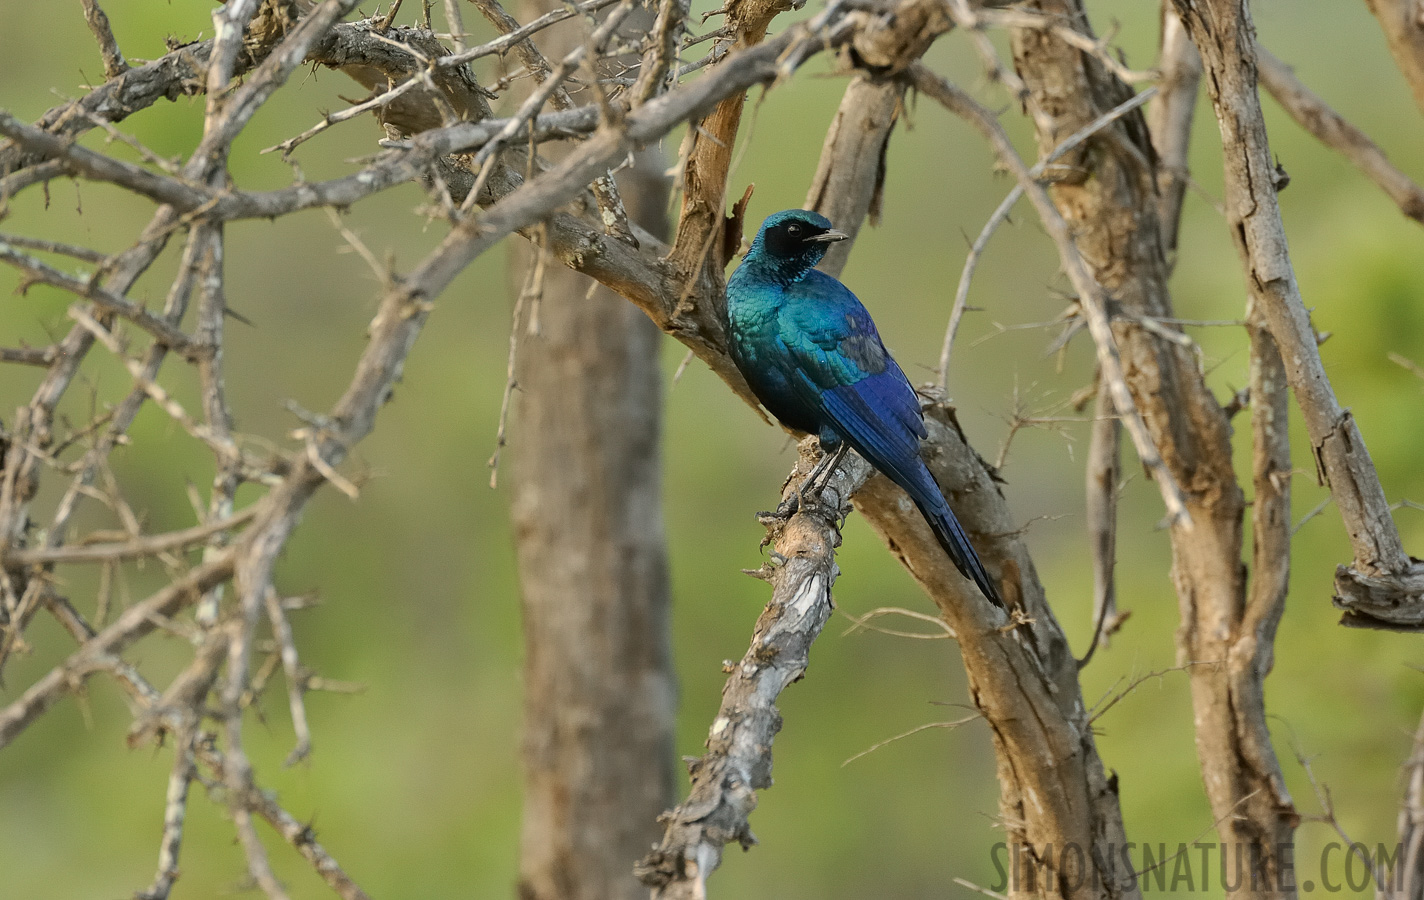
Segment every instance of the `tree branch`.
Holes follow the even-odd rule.
[[[1397,205],[1405,216],[1424,225],[1424,190],[1390,162],[1382,150],[1365,134],[1346,120],[1300,81],[1289,66],[1258,44],[1256,48],[1260,82],[1299,125],[1327,146],[1341,153],[1363,174],[1376,184]]]
[[[1387,41],[1388,47],[1413,94],[1417,106],[1424,113],[1424,19],[1416,0],[1365,0],[1366,4],[1377,19]]]
[[[772,599],[758,619],[750,647],[732,671],[723,691],[723,701],[709,732],[706,754],[688,765],[693,782],[686,800],[665,816],[666,830],[660,845],[635,868],[640,879],[652,888],[653,900],[691,900],[706,897],[706,880],[721,862],[723,845],[737,840],[745,849],[756,843],[747,820],[756,805],[756,791],[771,787],[772,745],[783,721],[775,704],[782,690],[805,675],[811,645],[831,616],[831,589],[838,573],[833,550],[841,542],[837,524],[850,511],[846,500],[873,471],[854,455],[836,473],[823,497],[830,505],[804,508],[783,524],[774,524],[772,562],[749,574],[767,580],[773,587]],[[794,497],[819,456],[819,444],[809,437],[803,444],[783,497]]]
[[[1175,257],[1182,208],[1189,179],[1188,157],[1194,114],[1202,70],[1200,56],[1185,29],[1170,0],[1161,0],[1161,33],[1158,66],[1162,73],[1158,96],[1149,108],[1148,122],[1154,147],[1159,160],[1157,181],[1160,194],[1159,217],[1163,251],[1170,263]]]
[[[1122,362],[1108,319],[1106,301],[1101,287],[1092,277],[1069,233],[1067,225],[1025,162],[1020,158],[996,117],[958,88],[921,66],[910,69],[910,76],[916,88],[966,120],[983,134],[1000,161],[1015,177],[1031,201],[1058,249],[1063,268],[1078,294],[1078,300],[1093,337],[1099,363],[1116,407],[1143,463],[1153,474],[1171,521],[1190,527],[1184,496],[1176,479],[1166,467],[1140,415],[1124,376]]]
[[[1354,550],[1354,565],[1337,569],[1335,601],[1351,624],[1414,627],[1424,625],[1424,568],[1412,562],[1404,548],[1364,440],[1352,416],[1338,402],[1320,356],[1317,337],[1300,294],[1289,255],[1274,182],[1274,168],[1257,93],[1254,30],[1247,8],[1237,0],[1174,0],[1211,75],[1209,82],[1224,146],[1228,218],[1240,254],[1252,302],[1259,307],[1281,351],[1292,392],[1301,408],[1316,460],[1317,470],[1341,513]]]

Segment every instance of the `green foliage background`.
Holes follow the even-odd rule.
[[[368,477],[359,503],[328,490],[314,503],[280,567],[279,585],[324,601],[294,621],[307,663],[328,677],[367,684],[363,695],[310,695],[316,750],[310,764],[281,768],[293,737],[279,692],[263,705],[266,726],[249,729],[259,775],[376,897],[500,897],[513,893],[519,822],[520,629],[506,491],[486,486],[506,361],[509,303],[503,253],[480,259],[441,298],[396,395],[350,470]],[[719,897],[809,898],[973,896],[954,877],[993,886],[997,788],[988,734],[981,724],[923,731],[846,765],[846,759],[903,730],[965,716],[965,682],[953,643],[857,632],[839,615],[817,646],[808,678],[785,694],[774,787],[752,820],[763,847],[729,855],[713,886]],[[1424,500],[1424,382],[1385,357],[1390,352],[1424,363],[1424,234],[1338,157],[1303,134],[1267,100],[1274,150],[1293,179],[1282,200],[1302,290],[1328,340],[1322,351],[1342,402],[1357,415],[1391,497]],[[1295,752],[1331,790],[1340,824],[1357,840],[1393,844],[1403,762],[1424,698],[1419,637],[1340,629],[1328,599],[1334,566],[1350,557],[1339,519],[1328,507],[1296,536],[1291,598],[1267,691],[1277,749],[1302,814],[1322,812]],[[758,565],[756,510],[770,505],[792,459],[786,443],[697,363],[666,393],[666,506],[675,588],[680,754],[697,755],[720,694],[722,660],[740,656],[767,591],[738,570]],[[82,702],[67,699],[0,755],[0,897],[125,897],[152,878],[170,753],[124,746],[129,715],[118,691],[98,677]],[[229,327],[229,388],[242,431],[280,439],[296,424],[282,401],[324,410],[344,389],[380,290],[320,212],[229,226],[229,303],[255,324]],[[912,380],[929,380],[967,243],[1009,187],[976,137],[933,105],[912,103],[892,145],[883,225],[864,232],[844,279],[866,300]],[[1044,357],[1052,320],[1065,306],[1052,248],[1026,207],[996,236],[978,273],[952,369],[952,390],[971,440],[991,460],[1005,441],[1010,413],[1072,417],[1065,400],[1091,377],[1091,350],[1081,337],[1062,356]],[[1255,5],[1261,39],[1417,179],[1424,179],[1424,127],[1363,4],[1270,0]],[[1097,721],[1102,756],[1118,775],[1129,838],[1155,845],[1215,839],[1194,752],[1186,676],[1176,670],[1147,680]],[[1076,421],[1018,432],[1004,461],[1005,491],[1025,529],[1056,612],[1080,652],[1088,640],[1091,582],[1082,519],[1084,425]],[[1130,461],[1118,575],[1130,622],[1084,673],[1085,698],[1093,704],[1140,676],[1173,668],[1177,611],[1158,496]],[[755,102],[734,184],[757,183],[752,217],[801,204],[843,82],[823,60]],[[78,4],[0,3],[0,105],[29,121],[102,77]],[[1202,103],[1174,292],[1181,317],[1238,320],[1245,302],[1239,267],[1220,214],[1219,136]],[[114,460],[117,474],[151,530],[192,525],[185,482],[208,488],[211,461],[150,404]],[[0,229],[122,250],[150,215],[148,204],[98,185],[58,181],[19,197]],[[235,149],[232,174],[244,188],[277,187],[293,175],[277,156],[257,154],[360,92],[342,75],[306,71],[261,112]],[[862,522],[850,520],[836,595],[842,613],[929,605]],[[222,810],[195,791],[177,898],[231,893],[245,873]],[[346,219],[370,246],[408,268],[441,238],[445,227],[413,213],[424,197],[411,185],[359,205]],[[211,33],[210,3],[105,2],[125,53],[157,58],[165,37]],[[0,344],[43,343],[66,329],[69,297],[38,287],[0,302]],[[202,101],[161,102],[121,126],[166,157],[186,155],[201,131]],[[366,118],[335,129],[296,152],[306,178],[335,177],[374,147],[375,128]],[[1091,2],[1099,32],[1113,26],[1130,63],[1147,68],[1156,54],[1156,3]],[[1247,353],[1241,328],[1192,328],[1222,397],[1246,383]],[[1026,153],[1033,145],[1001,92],[986,86],[966,41],[952,34],[934,50],[931,63],[1001,107]],[[35,651],[8,668],[0,702],[12,700],[69,649],[68,639],[41,615],[30,632]],[[65,408],[74,423],[128,391],[128,375],[105,361]],[[153,639],[130,655],[162,682],[187,656],[181,641]],[[30,396],[40,370],[0,368],[0,421]],[[274,862],[298,898],[327,895],[303,862],[274,845]],[[1332,829],[1312,820],[1300,829],[1300,877],[1314,878]],[[1305,440],[1297,440],[1296,518],[1322,499]],[[134,293],[157,304],[176,265],[173,247]],[[1220,892],[1194,861],[1192,884],[1169,875],[1166,893]],[[196,408],[192,374],[170,363],[164,384]],[[1424,512],[1397,513],[1409,548],[1424,548]],[[83,610],[93,603],[94,577],[78,571],[65,586]],[[160,574],[128,570],[128,597],[142,597]],[[670,376],[684,352],[669,339],[664,354]],[[84,528],[113,526],[92,503]],[[1242,439],[1238,461],[1249,484],[1249,457]]]

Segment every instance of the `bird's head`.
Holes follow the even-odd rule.
[[[752,243],[747,257],[748,261],[757,260],[771,265],[797,279],[819,263],[829,248],[830,243],[846,239],[848,235],[833,229],[831,221],[815,211],[792,209],[773,214],[764,221]]]

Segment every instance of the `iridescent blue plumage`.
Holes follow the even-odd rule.
[[[908,493],[961,573],[975,582],[987,598],[1002,608],[999,593],[919,456],[920,441],[926,434],[919,402],[907,378],[885,348],[865,307],[840,281],[815,269],[832,241],[844,238],[825,217],[807,210],[787,210],[772,215],[762,225],[746,257],[727,283],[730,354],[762,404],[787,427],[819,436],[824,452],[830,453],[843,441]]]

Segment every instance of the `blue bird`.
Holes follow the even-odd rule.
[[[744,259],[727,283],[730,355],[761,403],[784,425],[796,431],[818,435],[824,456],[806,483],[812,485],[826,465],[833,471],[848,446],[909,494],[957,568],[997,606],[1005,608],[998,591],[919,455],[920,441],[927,435],[917,396],[902,370],[888,353],[866,308],[839,280],[815,269],[833,242],[845,239],[823,215],[793,208],[766,218]]]

